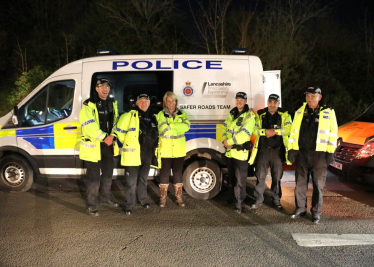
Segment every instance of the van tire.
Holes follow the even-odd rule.
[[[0,188],[6,191],[15,192],[24,192],[30,189],[33,183],[34,172],[27,160],[22,157],[14,155],[9,155],[0,159]]]
[[[199,199],[209,199],[214,197],[220,192],[222,180],[220,167],[214,161],[206,159],[200,159],[195,161],[194,161],[188,165],[183,174],[183,179],[185,191],[194,198]]]

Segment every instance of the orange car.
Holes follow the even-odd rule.
[[[331,164],[329,169],[334,172],[342,175],[348,179],[346,180],[351,180],[365,183],[374,186],[374,106],[374,102],[369,108],[353,121],[350,122],[339,127],[338,133],[337,148],[335,152],[335,161]]]

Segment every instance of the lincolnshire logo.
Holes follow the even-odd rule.
[[[182,91],[183,93],[186,97],[190,97],[193,96],[194,90],[192,86],[191,87],[191,83],[192,82],[188,81],[184,84],[187,86],[183,87]]]

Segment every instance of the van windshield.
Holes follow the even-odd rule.
[[[356,119],[355,120],[355,121],[366,122],[370,122],[374,123],[374,102],[369,108]]]

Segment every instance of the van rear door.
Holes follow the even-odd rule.
[[[281,103],[282,103],[281,88],[280,70],[273,70],[271,71],[264,71],[264,77],[265,101],[265,106],[267,106],[267,104],[268,96],[271,94],[275,94],[279,95],[281,100],[280,102],[280,106],[282,106]]]

